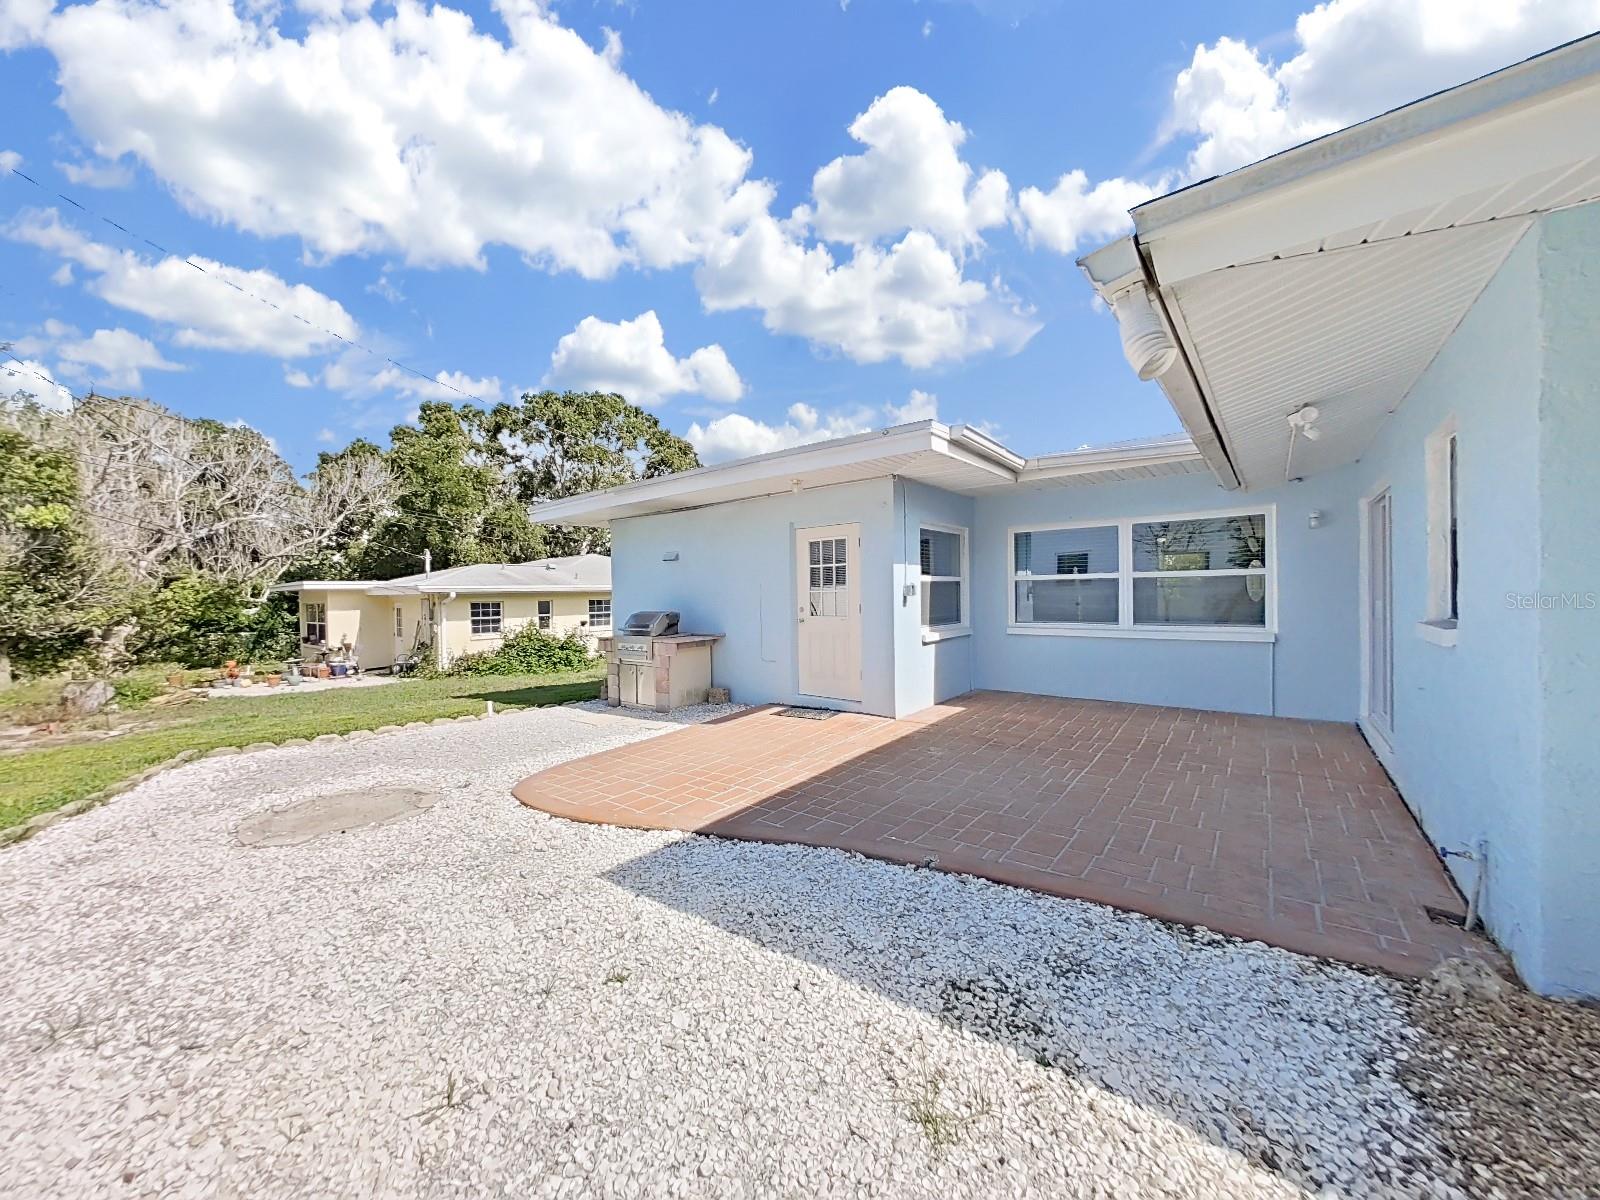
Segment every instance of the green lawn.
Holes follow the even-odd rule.
[[[135,714],[142,727],[118,737],[81,744],[51,747],[0,756],[0,830],[91,794],[190,749],[202,752],[221,746],[241,746],[255,742],[274,742],[436,718],[482,713],[491,699],[498,710],[555,704],[597,697],[602,666],[589,671],[551,676],[470,677],[399,681],[388,686],[246,699],[221,699],[164,709],[154,708]]]

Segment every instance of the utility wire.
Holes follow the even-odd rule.
[[[90,208],[64,193],[53,190],[15,167],[8,167],[9,172],[42,192],[50,194],[90,216],[98,219],[127,237],[148,246],[164,256],[176,259],[233,290],[303,324],[312,329],[435,386],[443,388],[486,407],[488,402],[474,394],[373,349],[354,339],[347,337],[271,300],[257,294],[196,262],[192,256],[181,256],[134,230]]]

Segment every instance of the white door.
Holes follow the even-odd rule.
[[[406,635],[404,619],[404,610],[400,604],[396,604],[393,611],[394,629],[394,661],[397,661],[410,651],[410,642]]]
[[[1391,492],[1384,490],[1371,499],[1367,504],[1365,621],[1366,641],[1366,721],[1386,740],[1393,732],[1394,670],[1393,661],[1392,506]]]
[[[859,586],[860,527],[854,523],[797,530],[796,537],[798,599],[797,649],[799,690],[803,695],[843,700],[861,700],[861,612]]]

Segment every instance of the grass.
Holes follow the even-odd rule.
[[[503,710],[563,703],[597,697],[601,666],[588,671],[550,676],[477,677],[404,680],[380,687],[239,699],[231,698],[146,710],[136,713],[137,725],[125,734],[85,743],[48,746],[0,756],[0,830],[90,795],[190,749],[201,753],[219,747],[271,742],[484,712],[486,700]]]

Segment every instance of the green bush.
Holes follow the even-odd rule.
[[[111,679],[117,703],[124,709],[137,708],[168,690],[169,686],[165,680],[165,667],[139,670]]]
[[[268,662],[293,656],[297,648],[296,620],[293,596],[273,595],[257,605],[243,588],[195,574],[175,579],[150,595],[138,614],[138,631],[128,646],[138,662],[173,662],[192,667],[215,667],[231,659],[241,662]]]
[[[493,650],[464,655],[450,663],[442,674],[456,676],[534,674],[549,674],[580,670],[595,661],[584,638],[576,630],[561,638],[530,625],[506,636],[499,647]]]

